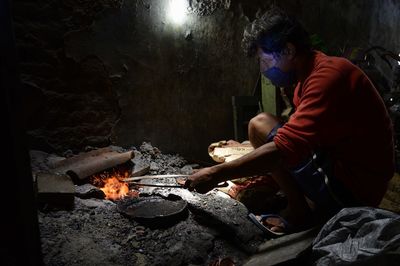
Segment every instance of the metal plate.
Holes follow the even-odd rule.
[[[150,225],[157,226],[168,225],[176,222],[180,220],[187,215],[187,202],[180,197],[175,195],[171,195],[166,198],[159,196],[154,196],[142,197],[120,201],[117,205],[118,210],[125,215],[139,222],[146,223]]]

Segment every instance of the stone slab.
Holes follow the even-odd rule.
[[[37,181],[37,197],[39,204],[45,204],[50,207],[63,208],[73,208],[74,202],[74,198],[75,188],[70,176],[65,174],[43,173],[39,173],[36,175]]]
[[[259,246],[259,250],[258,253],[249,258],[247,262],[243,266],[268,266],[291,262],[295,260],[300,257],[300,255],[308,249],[317,235],[320,229],[320,225],[307,230],[292,234],[278,238],[269,240],[263,244]]]

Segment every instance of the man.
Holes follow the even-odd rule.
[[[270,173],[288,199],[287,208],[276,218],[268,218],[264,222],[272,232],[286,231],[289,223],[293,232],[306,227],[313,213],[322,212],[330,217],[343,207],[364,205],[378,206],[386,190],[388,182],[394,174],[394,148],[391,122],[382,99],[367,76],[356,66],[344,58],[332,57],[311,49],[309,35],[295,19],[289,17],[281,10],[274,8],[265,13],[261,18],[255,20],[245,32],[243,42],[248,54],[258,56],[261,72],[277,87],[295,87],[293,100],[295,111],[283,126],[277,118],[269,114],[259,114],[249,122],[249,140],[256,149],[237,160],[202,169],[188,178],[185,186],[204,194],[220,182],[240,177]]]

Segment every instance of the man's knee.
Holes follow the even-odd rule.
[[[275,116],[271,114],[267,113],[261,113],[251,119],[249,123],[249,132],[252,132],[258,134],[262,134],[266,136],[279,122],[279,119]]]
[[[279,123],[279,121],[274,115],[266,113],[261,113],[256,116],[250,120],[248,128],[248,134],[250,142],[254,148],[257,148],[261,146],[267,142],[267,137],[275,126]]]

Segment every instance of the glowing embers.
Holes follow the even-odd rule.
[[[115,200],[119,200],[125,197],[138,197],[139,192],[135,190],[130,190],[128,184],[119,180],[129,177],[129,170],[123,169],[114,168],[110,171],[105,171],[102,173],[94,175],[90,177],[90,182],[94,185],[98,187],[104,192],[106,199]]]

